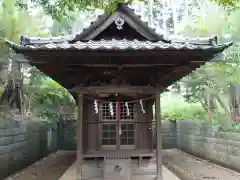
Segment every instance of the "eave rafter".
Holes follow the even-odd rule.
[[[202,65],[205,63],[200,62],[202,63],[186,64],[185,64],[181,66],[173,68],[172,71],[171,71],[163,76],[162,77],[158,75],[158,77],[156,81],[155,81],[157,85],[163,85],[164,83],[164,87],[166,87],[177,81],[181,79],[185,76],[189,74],[194,71]]]
[[[120,86],[108,85],[110,86],[91,86],[87,87],[79,86],[75,86],[72,90],[71,88],[70,92],[81,92],[85,94],[113,94],[117,93],[124,94],[155,94],[156,92],[156,88],[151,86],[126,86],[128,85],[122,86],[124,85]]]
[[[152,66],[152,68],[143,67],[139,68],[123,68],[120,70],[117,68],[103,68],[105,67],[97,68],[87,68],[82,67],[77,71],[66,71],[52,72],[51,76],[55,78],[56,79],[60,79],[64,82],[68,82],[69,84],[73,84],[92,85],[108,83],[114,82],[116,83],[137,84],[146,84],[144,85],[152,84],[150,77],[155,77],[157,73],[158,70],[155,66],[155,70]],[[143,73],[141,72],[145,72],[148,71],[147,73]]]

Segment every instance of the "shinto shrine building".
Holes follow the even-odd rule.
[[[222,52],[233,43],[217,44],[217,37],[209,38],[183,39],[178,40],[170,39],[166,39],[161,35],[158,34],[144,22],[125,4],[120,4],[116,11],[111,14],[104,14],[100,16],[89,26],[74,36],[45,38],[22,36],[20,45],[11,42],[7,42],[15,52],[24,55],[28,62],[37,68],[67,89],[75,97],[78,107],[77,132],[77,139],[78,149],[77,153],[78,171],[77,179],[81,179],[82,175],[82,166],[83,158],[92,157],[123,157],[127,158],[136,157],[149,157],[154,155],[153,143],[156,141],[156,161],[157,171],[156,175],[157,179],[162,179],[162,147],[160,107],[160,94],[165,91],[167,87],[198,68],[202,65],[209,61],[220,60]],[[152,122],[156,118],[156,137],[152,131]],[[156,114],[154,119],[152,108],[155,103]]]

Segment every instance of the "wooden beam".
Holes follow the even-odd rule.
[[[163,162],[162,150],[162,146],[163,140],[162,142],[161,125],[161,120],[160,103],[160,90],[158,89],[157,88],[156,93],[155,107],[155,111],[156,131],[156,163],[156,167],[157,171],[156,180],[163,180],[162,170]]]
[[[156,90],[155,87],[151,86],[114,86],[108,85],[110,86],[95,86],[81,87],[77,86],[70,90],[70,92],[83,92],[83,94],[118,94],[155,94]]]
[[[37,62],[41,62],[46,60],[48,61],[56,60],[61,60],[65,59],[65,61],[69,63],[72,62],[72,59],[75,58],[76,62],[83,64],[92,64],[93,58],[95,59],[95,64],[111,64],[114,62],[119,62],[119,60],[111,61],[119,57],[126,62],[122,64],[136,64],[134,63],[141,64],[151,64],[155,62],[155,64],[162,63],[172,63],[175,59],[182,60],[182,62],[187,61],[192,61],[196,60],[197,61],[202,57],[206,57],[207,52],[202,52],[202,50],[166,50],[162,51],[156,50],[134,50],[132,51],[128,50],[118,51],[120,50],[104,51],[95,51],[63,50],[57,50],[47,49],[45,50],[24,50],[22,53],[29,58],[33,59]],[[143,60],[143,63],[139,62],[139,60]],[[104,56],[104,62],[101,60]]]
[[[121,65],[115,64],[82,64],[82,66],[87,67],[116,67],[127,68],[142,67],[148,67],[163,66],[175,66],[178,64],[170,63],[158,63],[156,64],[125,64]],[[71,66],[71,63],[70,65],[66,64],[68,65],[66,66]],[[79,63],[77,66],[80,65]]]
[[[176,67],[175,67],[171,69],[168,70],[170,71],[163,76],[160,72],[159,75],[155,77],[155,84],[160,85],[167,84],[164,82],[170,82],[166,85],[168,86],[172,84],[172,82],[177,82],[175,81],[179,80],[185,76],[191,73],[197,69],[199,66],[200,68],[200,64],[194,63],[196,64],[192,63],[190,64],[186,63],[180,66]],[[173,78],[173,81],[170,80]],[[176,78],[178,79],[175,79]]]
[[[82,134],[83,128],[82,129],[83,121],[83,93],[80,92],[78,95],[78,111],[77,128],[77,173],[76,180],[82,180],[82,169],[83,157],[82,153],[83,149],[82,143],[83,145],[83,132]]]

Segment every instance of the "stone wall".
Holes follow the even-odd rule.
[[[219,132],[215,129],[210,127],[206,127],[206,126],[195,122],[197,121],[190,121],[184,120],[186,121],[177,121],[176,132],[177,130],[177,147],[182,150],[191,154],[211,161],[217,164],[240,171],[240,133],[223,132]]]
[[[177,148],[177,142],[176,125],[176,121],[172,121],[164,120],[162,122],[162,129],[161,133],[162,131],[163,141],[163,146],[162,144],[163,149],[168,149]],[[155,136],[155,122],[153,125],[153,133]],[[156,147],[156,142],[155,140],[153,144],[155,150]],[[156,140],[156,137],[153,138]]]
[[[161,133],[162,131],[163,141],[163,149],[166,149],[177,148],[177,140],[176,125],[176,121],[162,121],[162,129]]]
[[[69,120],[67,121],[59,121],[58,126],[59,133],[58,138],[58,149],[63,150],[75,150],[77,149],[76,134],[76,120]]]
[[[42,121],[31,121],[22,122],[24,121],[6,120],[0,120],[0,175],[0,179],[3,179],[12,173],[24,168],[29,165],[52,152],[56,151],[57,146],[56,142],[57,134],[56,127],[52,124]]]

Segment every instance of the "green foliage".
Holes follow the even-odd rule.
[[[163,119],[176,120],[201,120],[205,119],[206,113],[198,104],[190,104],[184,103],[180,103],[172,106],[168,106],[168,108],[164,108],[162,111],[162,113]]]
[[[39,36],[44,36],[48,35],[44,28],[44,24],[41,18],[38,18],[34,15],[32,15],[27,11],[20,9],[16,5],[17,0],[2,0],[0,8],[0,25],[1,23],[0,32],[0,64],[1,82],[0,86],[3,92],[5,89],[7,83],[11,82],[15,82],[16,79],[21,79],[19,75],[19,71],[15,69],[17,68],[9,67],[10,61],[14,62],[18,57],[14,56],[9,50],[5,43],[5,39],[18,43],[19,43],[21,35],[25,34]],[[4,110],[2,107],[1,111],[3,114],[8,112],[10,116],[18,112],[14,109],[10,109],[15,112],[13,113],[8,109]],[[10,104],[1,104],[7,106]],[[15,91],[12,88],[11,90],[13,92]]]
[[[239,123],[231,124],[229,120],[229,116],[222,111],[220,111],[216,110],[212,112],[212,122],[207,119],[208,112],[203,109],[199,103],[189,103],[184,101],[179,94],[171,94],[171,91],[169,95],[169,93],[164,93],[162,97],[162,102],[161,113],[164,120],[193,120],[197,121],[202,124],[202,123],[208,126],[217,128],[220,131],[236,132],[240,132],[240,125]]]
[[[225,60],[217,63],[208,63],[180,81],[172,86],[176,93],[180,93],[184,92],[183,97],[185,103],[174,96],[172,98],[176,100],[167,104],[162,111],[165,119],[203,119],[206,124],[217,128],[222,131],[233,131],[231,132],[239,131],[239,124],[232,124],[229,109],[232,109],[232,104],[229,104],[231,98],[229,98],[231,93],[229,90],[232,85],[239,84],[240,80],[239,46],[240,36],[239,37],[240,27],[238,21],[240,13],[240,9],[236,8],[229,10],[213,5],[216,9],[201,9],[202,14],[195,18],[192,22],[188,20],[188,24],[182,32],[183,35],[195,37],[198,36],[208,36],[217,35],[219,43],[223,43],[227,41],[233,41],[237,43],[232,47],[225,51]],[[207,120],[211,117],[211,121]]]
[[[74,115],[75,102],[72,96],[61,86],[56,82],[47,77],[46,76],[30,66],[24,65],[23,68],[22,74],[24,78],[24,82],[22,87],[23,93],[23,102],[25,111],[24,118],[36,116],[41,117],[44,119],[58,120],[60,115],[64,109],[63,106],[69,106]],[[2,5],[0,8],[0,25],[1,23],[0,32],[0,39],[7,39],[19,43],[20,36],[25,34],[35,36],[47,36],[49,31],[46,31],[46,25],[43,21],[43,17],[39,17],[39,14],[35,15],[29,14],[29,12],[16,6],[16,0],[4,0]],[[11,71],[6,77],[5,72],[8,68],[8,66],[3,66],[3,63],[0,62],[1,69],[1,78],[0,91],[4,91],[4,84],[11,78],[16,79],[15,74],[13,68]],[[1,40],[0,45],[0,56],[4,61],[8,63],[10,55],[14,61],[14,58],[20,58],[11,55],[8,50],[10,50],[5,46],[5,42]],[[1,116],[7,117],[11,117],[16,115],[17,111],[14,109],[9,110],[9,107],[3,107],[6,109],[1,108]]]
[[[206,112],[202,109],[200,104],[198,103],[188,103],[184,101],[179,94],[174,94],[164,93],[162,97],[161,110],[161,112],[163,119],[170,120],[202,120],[206,119]]]
[[[195,21],[189,22],[185,29],[181,32],[184,34],[190,36],[208,36],[217,35],[219,38],[219,42],[222,43],[231,40],[237,42],[236,45],[228,49],[225,53],[225,60],[217,63],[208,63],[204,66],[201,67],[178,83],[179,87],[183,87],[187,90],[184,95],[185,100],[190,103],[200,102],[204,109],[210,109],[213,113],[213,119],[219,119],[218,123],[223,125],[225,120],[226,124],[229,119],[229,113],[230,115],[229,107],[231,108],[233,105],[229,106],[229,98],[230,94],[229,89],[230,85],[235,84],[240,82],[239,49],[238,43],[240,36],[239,37],[240,27],[238,21],[240,10],[238,9],[234,9],[231,11],[227,11],[223,8],[217,6],[213,4],[214,10],[209,10],[201,9],[206,14],[195,18]],[[223,108],[227,118],[221,121],[222,113],[221,109]],[[218,101],[222,108],[218,109],[216,105]],[[220,112],[219,118],[217,117]]]
[[[4,38],[12,41],[17,42],[20,40],[20,32],[27,29],[26,26],[28,25],[25,23],[29,23],[27,15],[28,14],[24,11],[20,10],[19,11],[15,5],[16,0],[3,0],[2,4],[0,7],[0,25],[1,23],[0,30],[0,59],[1,57],[0,63],[6,61],[9,51],[9,49],[5,44]],[[24,19],[27,21],[22,21],[22,19]]]
[[[114,11],[119,3],[126,3],[130,4],[134,1],[146,1],[147,3],[147,0],[54,0],[56,1],[48,0],[31,0],[31,2],[37,6],[41,6],[47,14],[51,15],[53,18],[59,20],[57,21],[61,21],[63,17],[69,17],[70,12],[80,11],[87,10],[103,9],[106,11],[110,12]],[[239,0],[209,0],[214,2],[225,7],[234,7],[238,5]],[[22,8],[27,8],[27,7],[26,3],[22,3],[25,2],[21,0],[17,0],[17,5]]]
[[[215,110],[215,111],[212,112],[212,117],[211,126],[218,127],[216,128],[222,129],[226,129],[231,127],[231,123],[230,122],[232,121],[229,121],[229,117],[225,114],[223,112],[219,112]]]
[[[60,116],[63,112],[64,107],[68,107],[72,110],[71,113],[74,114],[75,106],[75,101],[71,95],[70,95],[66,89],[65,89],[55,81],[43,75],[38,71],[34,71],[36,72],[33,75],[32,80],[30,86],[32,93],[33,91],[32,100],[32,110],[34,114],[43,118],[49,118],[53,120],[58,120]]]
[[[211,122],[207,120],[207,111],[203,110],[200,104],[196,103],[189,103],[185,102],[180,99],[176,100],[176,96],[175,97],[174,95],[175,103],[171,102],[171,104],[169,103],[163,103],[161,112],[164,120],[195,120],[205,124],[205,125],[217,128],[220,131],[236,132],[240,132],[240,125],[239,123],[231,124],[229,120],[229,118],[226,114],[222,112],[214,111],[212,113],[212,120]]]
[[[125,3],[130,4],[135,0],[58,0],[54,1],[50,0],[31,0],[35,5],[43,7],[46,13],[50,15],[55,19],[59,21],[62,21],[63,17],[70,17],[71,12],[89,10],[89,11],[93,11],[96,9],[102,9],[108,12],[112,12],[116,9],[118,4],[121,3]],[[21,0],[18,1],[18,6],[22,8],[23,8],[27,7],[22,2]]]
[[[236,124],[233,124],[231,129],[232,129],[233,132],[240,132],[240,124],[238,123],[234,123]]]
[[[220,5],[227,7],[233,7],[237,5],[239,1],[240,0],[211,0],[219,4]]]
[[[236,124],[232,124],[232,126],[218,126],[219,128],[218,129],[219,131],[228,132],[233,132],[240,133],[240,124],[238,123],[234,123]]]
[[[0,5],[0,25],[1,23],[0,32],[0,37],[3,39],[7,39],[19,43],[20,39],[20,36],[24,34],[32,35],[45,36],[49,35],[45,33],[42,28],[43,23],[40,18],[36,18],[30,15],[27,11],[20,9],[16,6],[16,1],[18,0],[3,0],[2,5],[1,7]],[[28,25],[31,24],[31,26]],[[1,42],[4,43],[4,41]]]

